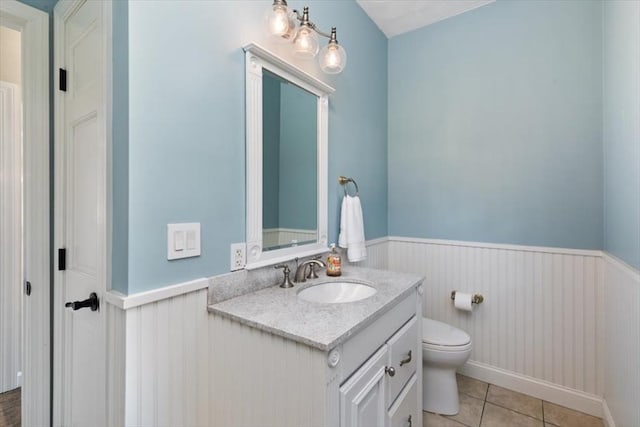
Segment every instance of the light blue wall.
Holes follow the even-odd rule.
[[[270,1],[206,1],[194,2],[138,1],[129,3],[128,18],[129,46],[129,128],[128,157],[114,158],[114,163],[128,163],[128,281],[126,291],[133,293],[229,271],[229,243],[245,241],[245,211],[244,53],[240,47],[253,40],[284,56],[289,55],[285,46],[273,45],[263,38],[264,12]],[[354,1],[338,2],[310,1],[311,19],[324,29],[337,25],[339,39],[350,55],[346,71],[335,78],[322,75],[317,65],[294,61],[297,65],[326,80],[338,90],[330,99],[329,132],[329,216],[330,240],[336,240],[338,228],[338,205],[341,189],[336,180],[339,173],[355,177],[361,186],[367,239],[387,235],[387,125],[387,68],[387,44],[385,38]],[[202,253],[200,257],[170,262],[166,260],[166,224],[174,222],[201,222]],[[301,8],[304,4],[292,1],[289,6]]]
[[[391,235],[575,248],[600,249],[602,244],[601,46],[601,3],[585,1],[500,1],[389,40],[389,231]]]
[[[640,3],[627,1],[605,1],[604,6],[604,46],[603,105],[604,181],[605,250],[634,267],[640,270]]]
[[[126,294],[128,281],[128,252],[129,234],[128,230],[129,196],[128,184],[129,180],[129,164],[128,160],[129,142],[129,117],[128,42],[128,1],[117,1],[113,3],[112,31],[113,57],[112,68],[113,90],[112,97],[113,106],[112,117],[112,145],[113,169],[112,190],[114,195],[112,203],[112,289]]]
[[[292,84],[282,84],[281,89],[281,105],[280,128],[281,132],[280,149],[280,188],[279,227],[312,230],[317,230],[317,97]]]

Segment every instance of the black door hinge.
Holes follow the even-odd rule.
[[[62,91],[66,92],[67,90],[67,79],[66,70],[61,68],[59,70],[59,90]]]
[[[25,281],[25,294],[28,296],[30,296],[32,288],[32,286],[30,282],[29,281]]]
[[[61,248],[59,249],[58,250],[58,271],[62,271],[66,270],[66,250],[65,248]]]

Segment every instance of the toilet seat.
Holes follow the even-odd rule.
[[[422,345],[423,351],[428,351],[451,352],[462,352],[470,350],[472,348],[472,344],[470,341],[468,344],[459,346],[444,346],[427,343],[423,342]]]
[[[424,348],[441,351],[464,351],[471,348],[471,337],[465,332],[448,324],[427,318],[423,318],[422,342]]]

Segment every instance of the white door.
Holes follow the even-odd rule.
[[[94,293],[100,303],[106,287],[106,156],[105,71],[106,67],[103,31],[103,9],[107,2],[97,1],[59,3],[62,19],[56,22],[56,58],[59,63],[58,67],[66,70],[66,92],[57,87],[56,120],[57,124],[55,178],[56,182],[55,231],[57,258],[55,283],[54,362],[54,425],[99,427],[106,423],[106,394],[105,319],[104,310],[91,306],[90,296]]]
[[[387,385],[386,372],[386,363],[388,359],[388,347],[386,344],[377,352],[344,384],[340,388],[340,427],[385,427],[387,419],[386,389]]]

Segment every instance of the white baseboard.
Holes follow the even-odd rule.
[[[521,393],[594,416],[603,417],[603,399],[600,397],[522,375],[470,360],[458,371],[462,374],[486,382]]]
[[[602,417],[605,427],[616,427],[616,424],[611,413],[607,404],[606,400],[603,400],[603,413]]]

